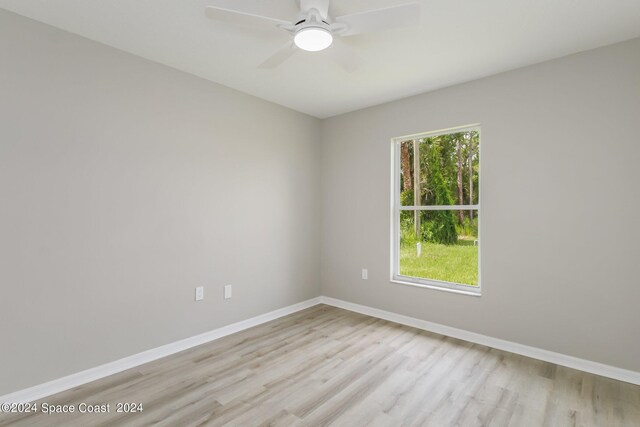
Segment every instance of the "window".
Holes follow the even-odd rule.
[[[477,125],[393,139],[393,154],[394,162],[392,183],[393,187],[392,238],[392,280],[401,283],[446,289],[469,294],[480,295],[479,264],[480,241],[479,236],[479,175],[480,129]]]

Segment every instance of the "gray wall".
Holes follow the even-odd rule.
[[[325,120],[322,125],[322,163],[323,219],[321,260],[323,295],[334,297],[507,340],[625,368],[640,371],[640,283],[638,272],[640,257],[640,192],[637,180],[640,157],[640,38],[622,43]],[[390,138],[480,122],[482,126],[481,171],[482,297],[474,297],[390,283]],[[360,280],[360,268],[369,268],[369,280]]]
[[[0,10],[0,395],[8,393],[232,323],[319,295],[319,120]],[[234,284],[234,298],[224,303],[222,285]],[[205,301],[194,303],[194,287],[205,285]]]
[[[640,371],[639,311],[640,291],[635,266],[640,254],[640,229],[636,223],[640,201],[635,170],[640,162],[637,123],[640,113],[640,39],[581,54],[322,121],[315,119],[0,10],[0,395],[76,372],[322,294],[529,345]],[[478,122],[482,123],[482,298],[389,283],[390,137]],[[205,285],[205,302],[193,302],[194,286]],[[222,285],[234,284],[234,299],[222,301]],[[363,267],[370,269],[367,282],[358,278]]]

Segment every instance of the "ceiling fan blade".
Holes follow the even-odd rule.
[[[408,27],[417,25],[419,22],[420,7],[419,3],[410,3],[402,5],[396,6],[346,15],[335,18],[335,22],[344,24],[349,28],[339,34],[343,36],[347,36],[386,30],[396,28]]]
[[[294,54],[297,50],[293,42],[289,42],[283,46],[279,49],[262,63],[257,67],[263,69],[271,69],[275,68],[284,62]]]
[[[232,24],[252,27],[269,25],[268,26],[273,27],[280,25],[290,26],[290,22],[276,18],[254,14],[253,13],[213,6],[207,6],[205,9],[206,16],[210,19]]]
[[[362,65],[363,61],[353,50],[338,38],[335,38],[331,47],[327,49],[327,53],[333,61],[342,67],[346,71],[350,73],[358,69]]]

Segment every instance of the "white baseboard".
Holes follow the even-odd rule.
[[[317,297],[220,328],[198,335],[152,349],[58,379],[9,394],[0,397],[0,403],[17,403],[32,402],[46,397],[138,366],[220,338],[270,321],[299,311],[317,305],[321,303],[321,297]]]
[[[640,385],[640,372],[628,370],[550,351],[491,337],[476,333],[402,315],[333,298],[324,296],[320,298],[322,303],[336,307],[414,327],[431,332],[506,351],[567,367],[633,384]]]
[[[139,353],[128,357],[58,379],[9,394],[0,397],[0,403],[11,403],[32,402],[43,398],[141,365],[217,339],[279,318],[322,303],[436,333],[537,359],[633,384],[640,385],[640,372],[632,371],[512,342],[431,322],[333,298],[323,296],[314,298],[198,335]]]

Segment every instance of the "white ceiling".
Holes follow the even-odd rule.
[[[278,30],[251,30],[208,20],[203,13],[207,4],[229,4],[292,20],[298,14],[295,0],[1,0],[0,7],[152,60],[320,118],[327,117],[589,49],[640,36],[640,0],[419,0],[422,8],[420,27],[352,37],[345,39],[364,60],[364,66],[352,73],[346,72],[326,57],[326,52],[312,53],[300,51],[274,71],[255,68],[274,51],[288,41],[288,34]],[[411,0],[332,0],[330,13],[334,16],[406,3]]]

